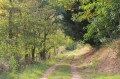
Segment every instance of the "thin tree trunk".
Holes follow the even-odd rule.
[[[56,50],[54,46],[54,53],[56,56]]]
[[[13,22],[12,21],[12,17],[13,13],[12,12],[12,7],[9,12],[9,19],[8,17],[9,21],[9,38],[11,39],[13,37],[12,30],[12,26]],[[12,0],[9,0],[9,1],[11,4],[12,6]]]
[[[47,59],[46,58],[46,35],[47,37],[46,32],[46,28],[44,31],[44,42],[43,55],[43,60]]]
[[[42,52],[42,59],[45,60],[46,59],[45,56],[45,46]]]
[[[30,61],[31,57],[31,53],[29,51],[29,56],[28,57],[30,58],[28,58],[30,62],[31,60]]]
[[[118,16],[119,24],[120,26],[120,13]]]
[[[39,61],[41,58],[41,52],[39,52]]]
[[[56,57],[56,47],[54,47],[54,53]]]
[[[58,55],[58,51],[59,51],[57,47],[57,57]]]
[[[27,64],[29,60],[28,59],[28,54],[25,54],[25,61]]]
[[[120,26],[120,17],[119,8],[116,9],[117,12],[119,24]]]
[[[52,58],[51,57],[51,53],[49,53],[48,59]]]
[[[29,59],[28,60],[28,55],[29,54],[25,54],[25,62],[28,63]],[[25,46],[25,53],[26,53],[27,49]]]
[[[34,46],[32,50],[32,60],[34,63],[35,57],[35,43]]]
[[[43,52],[41,50],[39,53],[40,57],[39,55],[39,60],[42,59],[43,59]]]

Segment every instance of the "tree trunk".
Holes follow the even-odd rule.
[[[41,50],[39,53],[39,60],[43,58],[43,52]]]
[[[51,57],[51,53],[49,53],[48,59],[52,58]]]
[[[56,47],[54,47],[54,53],[56,57]]]
[[[58,55],[58,47],[57,49],[57,57]]]
[[[12,23],[13,25],[12,18],[12,14],[13,16],[12,9],[14,8],[11,8],[9,12],[9,19],[8,17],[9,21],[9,38],[11,39],[13,37],[12,30]],[[11,4],[12,6],[12,0],[9,0],[9,1]]]
[[[28,58],[28,54],[25,54],[25,61],[28,65],[28,60],[29,62]]]
[[[118,14],[119,26],[120,24],[120,14]]]
[[[29,61],[29,55],[27,53],[27,48],[25,46],[25,61],[28,65]]]
[[[119,8],[116,8],[118,18],[119,24],[120,26],[120,17]]]
[[[46,60],[46,54],[45,47],[44,45],[43,54],[42,53],[43,57],[42,56],[43,60]]]
[[[45,28],[44,35],[44,42],[43,47],[44,45],[43,52],[43,60],[46,60],[46,35],[47,37],[46,33],[46,29]]]
[[[39,52],[39,61],[41,58],[41,52]]]
[[[31,53],[29,51],[29,56],[28,57],[30,62],[31,60],[30,61],[31,57]]]
[[[32,60],[34,63],[35,58],[35,44],[32,50]]]

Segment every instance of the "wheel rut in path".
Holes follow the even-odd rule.
[[[71,65],[71,71],[72,75],[71,79],[82,79],[82,78],[79,73],[78,71],[77,73],[76,65],[77,59],[76,55],[75,55],[72,60]]]
[[[49,79],[47,77],[55,70],[56,66],[57,66],[62,62],[65,60],[66,60],[66,58],[70,55],[67,56],[60,60],[54,65],[48,69],[47,69],[42,78],[39,79]]]

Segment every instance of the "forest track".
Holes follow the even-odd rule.
[[[42,78],[39,79],[49,79],[47,78],[55,69],[55,68],[65,60],[66,60],[66,59],[69,55],[65,57],[60,60],[54,65],[45,71],[45,72]]]
[[[71,71],[72,75],[71,79],[82,79],[82,78],[79,73],[80,72],[77,72],[76,64],[77,60],[77,59],[76,55],[75,55],[72,60],[71,65]]]

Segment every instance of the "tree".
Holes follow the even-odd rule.
[[[48,58],[48,54],[54,55],[50,53],[52,52],[56,53],[53,49],[57,50],[62,44],[61,43],[59,40],[64,40],[62,35],[64,35],[62,32],[62,34],[57,30],[61,30],[59,26],[58,17],[58,15],[56,11],[49,1],[35,0],[0,0],[0,9],[1,7],[0,14],[0,45],[2,46],[0,49],[0,58],[4,58],[4,60],[10,61],[9,63],[12,69],[15,71],[17,70],[17,65],[18,67],[21,63],[26,62],[26,64],[32,63],[31,62],[31,60],[34,64],[36,58],[44,59],[44,60]],[[59,37],[56,37],[56,35],[59,35]],[[18,68],[20,68],[19,66]],[[55,37],[57,38],[54,38]],[[10,63],[11,62],[13,63]]]
[[[66,16],[63,17],[68,19],[64,20],[63,18],[65,25],[66,23],[65,27],[64,28],[66,34],[70,35],[73,39],[78,38],[78,40],[82,39],[83,41],[83,38],[86,43],[90,43],[92,45],[97,45],[99,46],[103,40],[104,41],[105,41],[104,38],[108,40],[110,39],[111,40],[116,37],[112,37],[119,33],[118,24],[119,26],[119,0],[114,0],[116,1],[112,0],[107,1],[105,0],[81,0],[75,1],[73,0],[72,5],[68,5],[68,8],[65,7],[67,11],[67,12],[65,11]],[[86,24],[86,25],[82,25],[80,26],[79,24],[79,28],[75,26],[78,23],[82,24],[83,23],[85,24],[84,21],[88,22]],[[75,3],[76,5],[76,2],[79,2],[79,5],[77,5],[77,13],[76,10],[76,6],[74,9],[73,7]],[[75,30],[76,33],[74,33],[73,28],[74,29],[80,29],[79,31]],[[75,25],[68,25],[70,23],[72,23]],[[69,19],[69,22],[65,21]],[[78,36],[74,37],[73,36],[77,35]],[[67,25],[69,26],[67,28],[66,26]],[[71,35],[68,33],[72,33]],[[82,32],[82,34],[79,33]],[[72,34],[76,34],[74,35]],[[80,37],[81,35],[81,39]],[[69,30],[71,31],[68,31]]]

